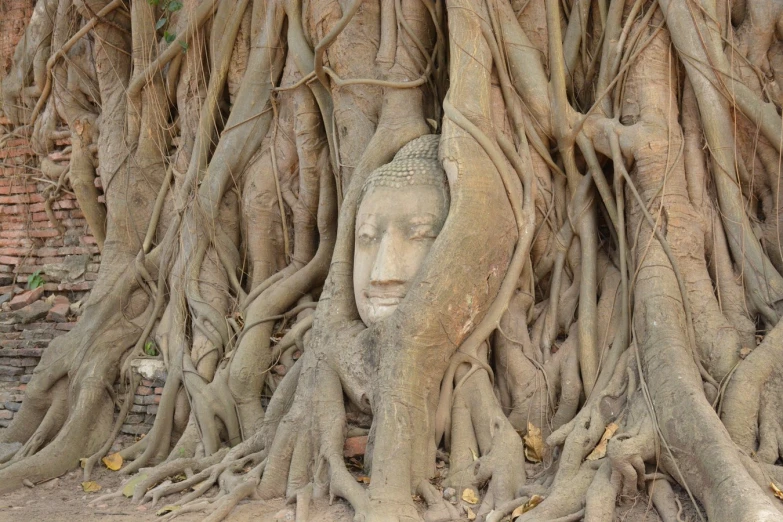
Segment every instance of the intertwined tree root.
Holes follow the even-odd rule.
[[[284,498],[296,503],[297,520],[306,520],[312,497],[344,497],[360,521],[449,520],[467,516],[468,498],[478,520],[498,522],[514,512],[520,521],[612,520],[619,504],[646,494],[662,521],[681,520],[684,502],[703,520],[751,522],[783,519],[773,487],[782,486],[783,419],[780,414],[783,278],[780,192],[783,8],[774,1],[644,0],[448,0],[312,1],[284,0],[169,1],[40,0],[0,88],[2,111],[17,132],[29,133],[37,154],[47,156],[66,126],[72,145],[69,170],[41,169],[57,181],[47,204],[69,183],[102,250],[101,273],[77,327],[51,343],[26,391],[26,398],[12,425],[0,433],[0,493],[60,475],[86,457],[85,481],[109,448],[128,412],[135,385],[129,366],[153,342],[169,371],[154,427],[149,435],[121,452],[136,502],[157,505],[176,494],[178,506],[166,519],[196,510],[220,521],[244,498]],[[411,141],[434,132],[450,188],[449,216],[403,302],[389,318],[367,327],[358,319],[352,277],[356,217],[365,179]],[[342,458],[345,438],[353,433],[368,433],[363,486]],[[105,189],[105,205],[97,199],[96,175]],[[441,488],[454,488],[457,502],[444,499]]]

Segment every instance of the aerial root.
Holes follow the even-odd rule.
[[[662,479],[652,479],[647,484],[647,492],[663,522],[684,522],[682,516],[682,506],[679,500],[675,495],[668,480]]]
[[[94,467],[108,452],[111,448],[118,435],[122,425],[124,423],[127,416],[133,403],[133,395],[138,386],[139,379],[141,378],[132,374],[129,379],[127,392],[125,400],[116,419],[110,436],[98,451],[89,457],[84,464],[83,481],[89,481]]]
[[[221,461],[203,468],[197,473],[180,482],[172,483],[163,483],[145,493],[141,490],[144,495],[143,501],[149,501],[154,506],[161,498],[184,491],[192,487],[192,491],[179,500],[178,505],[184,506],[199,499],[215,485],[219,485],[222,491],[233,491],[235,483],[239,482],[245,474],[240,473],[248,464],[260,461],[256,467],[263,467],[266,461],[263,457],[262,451],[236,460],[226,457]],[[260,471],[258,475],[260,481]]]
[[[514,510],[528,502],[531,498],[526,496],[522,496],[504,503],[498,506],[487,514],[485,522],[499,522],[506,516],[511,514]]]
[[[250,455],[238,461],[221,463],[221,466],[214,466],[208,479],[201,483],[194,491],[182,498],[178,504],[180,508],[168,514],[165,518],[169,520],[188,512],[211,510],[205,520],[216,522],[223,520],[240,501],[248,497],[255,497],[257,488],[266,463],[266,459],[261,460],[254,468],[246,473],[235,473],[244,469],[248,462],[259,456],[257,455]],[[214,497],[207,499],[200,498],[216,484],[219,484],[219,491]]]
[[[428,507],[427,511],[424,516],[425,522],[437,522],[455,520],[460,518],[460,513],[456,506],[445,500],[438,490],[432,484],[425,480],[422,480],[417,487],[417,491],[425,501]]]

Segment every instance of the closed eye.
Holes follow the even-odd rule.
[[[377,236],[370,234],[365,233],[361,233],[357,236],[357,240],[362,243],[370,243],[378,240]]]
[[[364,224],[358,228],[356,237],[358,242],[367,244],[372,242],[377,241],[378,237],[377,231],[375,227],[367,224]]]
[[[436,231],[430,226],[415,226],[411,228],[409,238],[413,240],[434,240],[437,236]]]

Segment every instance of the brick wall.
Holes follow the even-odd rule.
[[[0,144],[0,427],[7,426],[20,406],[23,391],[44,350],[52,339],[70,330],[78,319],[80,304],[95,281],[100,261],[98,249],[74,196],[66,192],[51,205],[55,216],[66,231],[62,234],[45,213],[43,191],[52,181],[44,179],[37,166],[38,162],[26,140],[15,138]],[[68,140],[59,142],[59,150],[52,153],[49,158],[58,163],[68,164]],[[33,293],[27,290],[28,277],[37,272],[44,284]]]
[[[0,428],[8,426],[21,406],[24,391],[39,360],[51,340],[64,334],[75,326],[81,310],[81,304],[96,280],[100,261],[98,248],[74,196],[66,192],[52,204],[55,217],[65,231],[61,234],[56,224],[51,222],[45,210],[43,190],[53,182],[45,180],[37,167],[38,162],[26,139],[11,139],[0,145]],[[144,435],[151,429],[165,382],[166,372],[161,360],[141,360],[134,363],[134,369],[142,378],[129,413],[121,429],[123,434]],[[57,141],[58,149],[49,155],[48,159],[65,166],[70,160],[68,139]],[[27,289],[28,277],[36,272],[42,280],[43,285],[34,290]]]
[[[27,23],[32,15],[35,0],[0,0],[0,79],[4,76],[11,62],[15,48],[19,40],[22,36]]]
[[[74,196],[66,191],[51,205],[55,218],[64,229],[64,234],[50,220],[45,210],[43,190],[55,180],[45,180],[39,168],[40,163],[34,154],[26,138],[9,138],[0,132],[0,428],[8,426],[21,405],[25,389],[33,371],[50,341],[72,329],[78,320],[82,302],[97,278],[101,255]],[[125,434],[138,435],[148,433],[159,405],[166,373],[161,360],[134,362],[134,369],[142,378],[122,430]],[[0,0],[0,80],[5,76],[11,64],[15,48],[32,14],[35,0]],[[48,159],[59,165],[68,165],[70,158],[70,143],[67,138],[55,142],[57,150],[50,154]],[[36,273],[44,284],[33,292],[26,288],[29,276]],[[9,122],[0,117],[0,125],[7,126]],[[100,179],[95,183],[100,190]]]

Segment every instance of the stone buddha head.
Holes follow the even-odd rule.
[[[450,198],[446,175],[437,157],[438,151],[439,135],[426,135],[410,142],[399,151],[391,162],[373,171],[368,177],[362,189],[356,220],[353,277],[354,293],[359,314],[363,322],[369,326],[390,315],[404,298],[445,222],[449,210]]]

